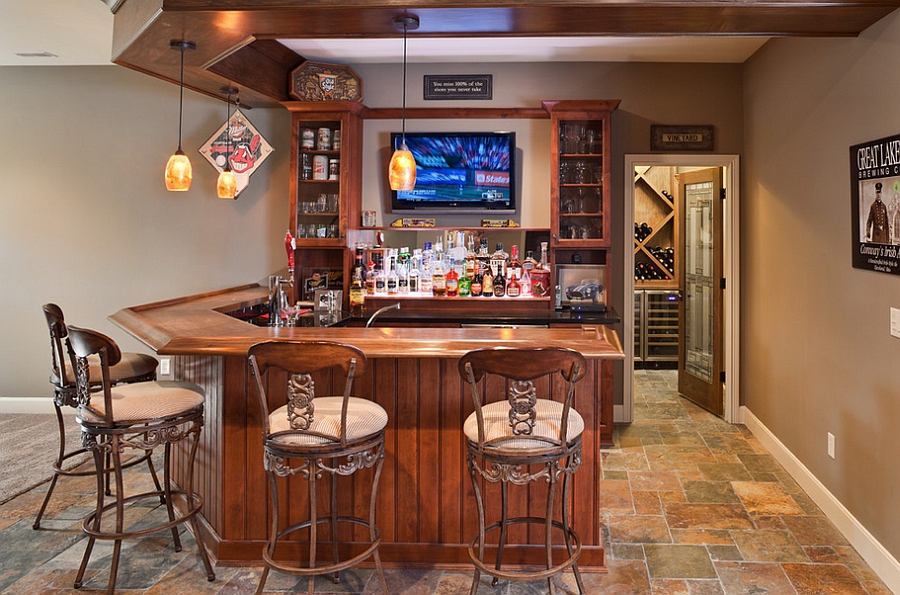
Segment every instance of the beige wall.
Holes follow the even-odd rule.
[[[276,149],[236,203],[214,198],[215,171],[195,152],[225,118],[221,102],[186,91],[184,146],[195,164],[194,187],[186,194],[165,192],[161,172],[177,141],[177,87],[119,67],[0,67],[0,119],[7,144],[6,158],[0,160],[0,177],[6,184],[0,204],[0,255],[3,298],[2,331],[0,335],[0,398],[48,396],[49,346],[40,305],[51,300],[60,304],[70,321],[109,333],[128,350],[142,347],[105,318],[122,307],[257,281],[285,265],[281,241],[287,222],[288,187],[289,115],[281,109],[257,109],[248,116]],[[453,102],[424,102],[420,90],[423,73],[493,73],[494,101],[456,102],[469,107],[538,107],[541,99],[619,98],[623,101],[613,120],[613,203],[622,202],[624,152],[648,152],[650,123],[716,125],[717,152],[738,153],[741,147],[741,67],[737,65],[577,64],[410,65],[408,106],[449,107]],[[365,103],[373,107],[396,106],[400,102],[398,65],[353,65],[364,81]],[[526,151],[523,164],[534,197],[548,194],[548,152]],[[621,215],[613,220],[613,242],[623,243]],[[363,167],[379,176],[375,155],[368,155]],[[621,275],[621,254],[614,264],[616,279]],[[613,292],[621,293],[621,281],[612,281]],[[616,294],[615,305],[621,311],[622,297]],[[363,179],[366,188],[381,181]]]
[[[900,450],[900,341],[889,335],[889,307],[900,307],[900,278],[851,268],[850,145],[900,133],[899,77],[900,15],[895,13],[865,31],[857,40],[774,40],[765,45],[745,66],[744,95],[745,123],[742,202],[741,373],[743,402],[894,556],[900,556],[900,520],[895,495],[900,492],[900,473],[894,459]],[[836,436],[836,459],[826,455],[827,432]]]

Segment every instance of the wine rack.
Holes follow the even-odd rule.
[[[678,201],[674,195],[676,184],[674,168],[666,166],[643,166],[635,170],[634,215],[634,264],[635,288],[677,289],[680,275],[680,230]]]

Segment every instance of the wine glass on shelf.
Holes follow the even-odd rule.
[[[578,213],[585,213],[585,205],[584,188],[578,188],[578,195],[579,199],[578,204]]]
[[[589,127],[586,131],[585,142],[585,153],[592,154],[594,153],[595,135],[595,130]]]

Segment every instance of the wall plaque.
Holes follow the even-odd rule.
[[[361,101],[363,96],[362,91],[362,79],[348,66],[307,61],[292,71],[290,77],[290,96],[301,101],[329,101],[334,100]]]
[[[483,75],[424,75],[424,100],[459,100],[463,99],[480,100],[492,100],[492,75],[487,74]]]
[[[713,125],[676,126],[664,125],[651,125],[651,150],[656,151],[713,151],[714,145]]]

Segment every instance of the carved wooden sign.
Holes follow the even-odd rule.
[[[292,71],[290,78],[290,96],[301,101],[329,101],[333,100],[354,101],[361,101],[363,96],[362,89],[362,80],[349,66],[307,61]]]
[[[681,126],[651,125],[651,150],[656,151],[660,150],[673,151],[712,151],[714,146],[713,126],[709,125]]]

